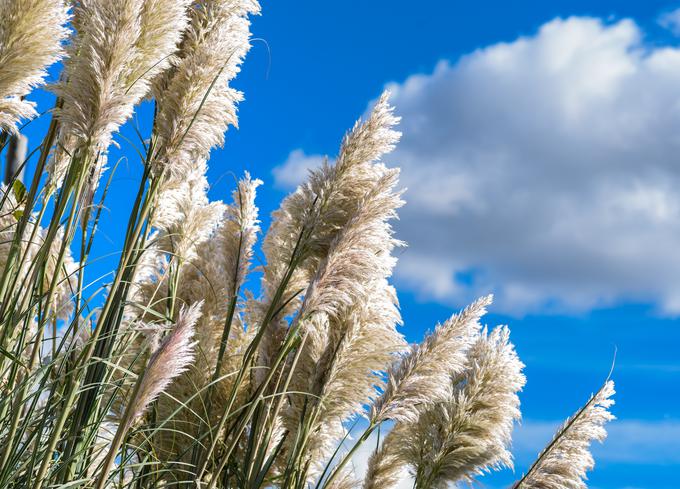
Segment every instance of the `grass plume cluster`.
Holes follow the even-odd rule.
[[[0,125],[3,148],[22,123],[38,114],[25,96],[43,83],[48,66],[61,59],[63,71],[51,89],[57,95],[49,127],[37,151],[30,182],[9,181],[0,191],[0,488],[54,488],[391,488],[408,472],[419,489],[442,488],[512,464],[511,433],[520,416],[518,393],[526,382],[506,326],[489,330],[480,323],[492,297],[484,297],[436,327],[418,344],[408,345],[400,331],[401,317],[391,277],[400,243],[391,226],[402,203],[398,171],[382,161],[399,140],[398,121],[385,93],[344,138],[336,160],[310,172],[306,181],[282,202],[262,240],[256,197],[261,181],[244,174],[227,203],[208,199],[206,171],[211,150],[223,144],[226,128],[235,125],[242,94],[230,86],[250,46],[249,17],[260,12],[257,1],[247,0],[0,0]],[[118,132],[144,99],[155,104],[152,132],[142,138],[141,175],[128,224],[119,237],[120,259],[107,284],[93,293],[86,278],[108,185],[99,185],[107,171],[107,156]],[[603,439],[614,387],[609,381],[561,430],[513,488],[578,489],[592,465],[589,442]],[[350,462],[360,446],[383,426],[391,427],[371,454],[366,474],[354,474]]]

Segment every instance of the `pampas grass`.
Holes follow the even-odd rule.
[[[386,439],[382,451],[384,457],[393,452],[404,463],[410,466],[417,488],[447,488],[450,482],[471,481],[475,475],[481,475],[486,471],[505,467],[512,468],[512,460],[509,448],[513,425],[520,417],[518,393],[525,383],[521,370],[523,366],[519,361],[512,345],[509,341],[509,329],[500,327],[489,333],[484,329],[468,349],[466,361],[467,367],[461,374],[453,373],[446,385],[448,392],[440,399],[431,404],[421,404],[416,421],[397,423]],[[380,457],[375,457],[370,463],[381,464]]]
[[[540,453],[537,460],[513,487],[513,489],[528,489],[537,488],[560,489],[582,489],[586,487],[585,480],[587,471],[593,469],[594,461],[589,451],[589,446],[593,440],[602,442],[606,437],[605,424],[614,418],[608,410],[614,402],[611,398],[615,394],[613,382],[608,380],[589,400],[580,410],[564,423],[548,446]]]
[[[23,98],[33,89],[43,84],[48,67],[63,56],[62,42],[68,33],[66,26],[68,18],[67,8],[63,0],[1,0],[0,5],[0,87],[0,130],[14,132],[19,121],[36,116],[35,104]]]
[[[79,0],[68,10],[61,1],[0,0],[0,127],[7,134],[17,131],[19,122],[37,115],[32,104],[22,98],[44,81],[46,67],[66,53],[62,73],[52,88],[58,97],[28,185],[14,179],[0,190],[0,488],[88,487],[102,488],[391,488],[410,472],[417,488],[444,488],[511,465],[511,431],[520,417],[518,393],[525,381],[507,326],[489,330],[480,323],[493,298],[485,296],[438,326],[418,344],[408,345],[400,331],[401,317],[391,278],[400,246],[391,227],[402,203],[398,171],[384,163],[400,136],[388,92],[379,97],[365,120],[359,120],[342,141],[337,158],[316,169],[277,209],[263,237],[256,196],[262,182],[245,173],[226,203],[209,199],[206,172],[211,150],[223,143],[226,129],[237,124],[237,104],[244,98],[231,85],[249,48],[249,18],[260,10],[254,0]],[[141,175],[126,228],[121,232],[119,261],[107,286],[91,295],[85,277],[98,224],[108,185],[102,186],[109,148],[118,143],[118,131],[145,98],[155,103],[152,130],[142,138]],[[608,382],[560,431],[514,488],[580,489],[593,462],[588,449],[591,439],[603,439],[614,387]],[[350,463],[359,448],[383,428],[389,432],[372,450],[367,474],[355,474]]]

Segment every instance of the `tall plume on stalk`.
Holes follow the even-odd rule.
[[[183,288],[182,299],[189,302],[206,299],[206,309],[211,311],[210,300],[215,301],[215,307],[223,310],[230,299],[237,294],[250,268],[254,246],[259,229],[258,210],[255,204],[256,188],[263,183],[247,174],[238,183],[238,188],[233,193],[233,202],[228,206],[219,201],[210,202],[207,196],[207,182],[204,176],[186,182],[172,181],[161,193],[153,223],[159,232],[155,240],[154,253],[170,253],[170,260],[182,260],[188,265],[182,270],[187,276],[186,280],[193,282],[194,287]],[[140,286],[157,288],[153,277],[146,276],[145,270],[140,269]],[[196,289],[198,283],[203,284]],[[151,300],[150,294],[146,299]]]
[[[240,70],[240,65],[250,46],[250,36],[248,15],[259,13],[259,4],[254,0],[197,0],[193,4],[190,14],[191,19],[172,70],[157,83],[156,90],[158,112],[156,120],[156,134],[159,140],[155,161],[177,178],[196,171],[203,174],[205,162],[212,148],[223,143],[224,133],[229,125],[237,125],[236,104],[244,98],[241,93],[228,85]]]
[[[192,379],[200,385],[208,383],[217,366],[218,360],[223,360],[219,374],[234,371],[234,357],[239,357],[238,352],[244,347],[242,343],[248,335],[243,329],[241,318],[241,288],[250,271],[254,245],[259,229],[258,209],[255,204],[256,189],[262,182],[253,178],[247,173],[238,183],[230,204],[225,206],[219,224],[210,238],[197,248],[196,257],[184,272],[184,279],[177,294],[184,302],[191,303],[201,300],[205,302],[204,313],[197,330],[201,355],[195,367],[195,373],[202,377]],[[222,341],[227,341],[229,348],[224,354],[228,358],[218,359]],[[218,396],[227,381],[217,385]],[[225,338],[225,327],[230,335]]]
[[[605,424],[615,418],[608,410],[614,402],[611,398],[615,392],[613,381],[607,381],[597,393],[576,413],[564,423],[548,446],[540,453],[537,460],[520,480],[513,485],[511,489],[585,489],[586,485],[584,481],[588,470],[593,469],[594,461],[589,449],[592,440],[603,441],[606,436]]]
[[[225,257],[226,278],[230,280],[230,299],[238,292],[246,279],[251,267],[253,256],[253,250],[260,230],[259,211],[255,203],[257,189],[263,182],[258,179],[252,179],[247,171],[244,178],[239,181],[236,189],[232,194],[232,204],[227,208],[225,221],[218,233],[219,238],[216,242],[223,249],[221,255]]]
[[[102,489],[106,484],[110,469],[113,465],[122,442],[135,421],[139,419],[149,406],[160,394],[166,390],[173,380],[187,370],[194,358],[194,351],[195,342],[192,341],[194,333],[194,327],[200,316],[201,302],[180,311],[177,321],[172,329],[151,356],[145,368],[138,378],[131,396],[127,401],[126,410],[118,424],[118,428],[103,462],[103,466],[96,484],[96,489]]]
[[[449,376],[461,374],[467,366],[466,351],[473,341],[480,327],[479,320],[486,312],[486,307],[492,303],[492,295],[481,298],[465,309],[440,325],[419,344],[412,346],[408,352],[392,364],[387,373],[387,385],[380,397],[372,404],[370,417],[372,424],[376,425],[388,419],[400,422],[414,422],[419,416],[418,406],[432,403],[445,398],[449,392]]]
[[[189,10],[190,21],[171,68],[154,83],[157,106],[154,131],[154,150],[150,157],[155,169],[167,175],[158,191],[158,204],[151,221],[159,231],[157,243],[149,258],[159,254],[170,257],[163,270],[152,272],[138,289],[144,304],[162,305],[165,296],[174,295],[177,301],[191,304],[196,300],[205,299],[204,313],[197,325],[198,354],[195,367],[179,378],[172,391],[177,399],[194,399],[193,403],[201,403],[203,399],[195,396],[195,389],[205,388],[217,370],[218,355],[225,340],[232,349],[222,362],[220,373],[232,369],[249,342],[250,334],[242,325],[239,305],[230,322],[228,304],[236,297],[250,265],[255,237],[259,229],[254,201],[255,190],[261,182],[247,177],[240,182],[233,205],[225,207],[221,202],[210,202],[207,198],[206,162],[211,148],[222,143],[227,125],[236,124],[236,104],[243,96],[229,86],[249,48],[249,14],[260,12],[258,3],[250,0],[196,0]],[[191,454],[185,447],[193,441],[192,435],[213,414],[204,412],[206,407],[203,403],[192,412],[186,409],[174,416],[173,424],[186,431],[188,436],[166,437],[162,434],[154,438],[163,457]],[[214,386],[213,395],[218,403],[228,390],[229,379]],[[178,406],[160,400],[159,412],[174,412]],[[178,277],[178,289],[171,291],[170,282],[172,274]],[[225,328],[232,332],[224,339]]]
[[[202,304],[199,302],[180,312],[178,320],[170,332],[164,339],[158,348],[152,355],[139,381],[135,395],[129,402],[129,408],[130,414],[122,425],[129,425],[142,415],[152,401],[157,398],[159,394],[166,390],[169,384],[186,370],[194,359],[193,351],[195,344],[192,340],[194,335],[195,325],[200,317]]]
[[[206,300],[206,310],[212,311],[211,301],[215,301],[215,306],[221,313],[226,314],[226,304],[238,293],[250,269],[253,254],[253,250],[259,229],[258,209],[255,204],[256,190],[262,184],[261,180],[251,178],[248,172],[237,184],[237,189],[233,191],[231,204],[226,205],[219,201],[209,202],[206,193],[206,188],[185,196],[181,189],[177,193],[180,197],[173,203],[169,200],[162,200],[160,206],[163,216],[157,220],[156,225],[176,243],[187,243],[178,247],[181,251],[192,247],[191,251],[182,253],[181,257],[190,261],[189,266],[185,267],[186,280],[193,283],[193,286],[182,287],[181,297],[188,302]],[[209,218],[200,219],[197,215],[200,211],[195,209],[207,206],[212,207]],[[161,246],[164,250],[177,252],[178,245],[166,248]],[[199,283],[203,284],[196,288]]]
[[[345,137],[334,165],[325,164],[319,169],[311,172],[307,181],[285,199],[281,206],[273,215],[272,223],[263,244],[267,264],[265,268],[261,286],[263,293],[257,306],[260,310],[260,321],[267,330],[259,349],[259,363],[265,366],[271,363],[288,328],[285,317],[296,311],[300,304],[301,294],[310,286],[339,235],[357,213],[364,198],[377,187],[382,179],[396,178],[396,174],[379,162],[382,156],[392,150],[401,135],[393,128],[399,121],[388,102],[389,93],[385,92],[376,103],[366,121],[358,121],[353,128]],[[267,311],[278,311],[274,316],[267,317]]]
[[[245,330],[242,319],[240,289],[250,270],[253,249],[259,228],[258,210],[255,204],[256,189],[262,182],[247,175],[238,182],[237,188],[233,193],[232,202],[224,208],[219,224],[209,239],[196,248],[196,256],[184,269],[177,296],[186,304],[204,300],[204,312],[197,326],[198,350],[200,354],[191,369],[180,379],[173,394],[177,399],[183,400],[192,396],[196,387],[207,388],[213,377],[227,377],[212,387],[212,401],[217,406],[225,405],[232,382],[233,372],[239,368],[242,354],[251,338],[252,331]],[[199,420],[185,410],[177,417],[180,421],[187,419],[186,426],[191,426],[188,431],[195,430]],[[210,422],[215,422],[220,413],[218,408],[206,414]],[[194,400],[197,413],[205,408],[200,397]],[[176,409],[169,401],[160,409]]]
[[[22,119],[33,117],[37,114],[34,103],[23,99],[32,89],[43,84],[48,66],[60,59],[63,53],[61,44],[67,35],[68,8],[63,0],[0,0],[0,130],[11,132],[16,131],[16,124]]]
[[[386,441],[385,448],[386,452],[394,451],[402,462],[410,466],[416,482],[416,488],[446,488],[452,483],[460,481],[471,481],[474,475],[480,475],[486,471],[512,466],[512,458],[508,449],[514,422],[520,418],[518,392],[524,385],[525,379],[521,372],[522,366],[509,339],[509,329],[500,326],[489,334],[484,330],[471,346],[467,355],[469,367],[462,374],[453,374],[449,384],[450,392],[445,399],[422,408],[416,422],[398,423]]]
[[[286,415],[286,428],[293,434],[306,411],[313,420],[309,429],[311,434],[307,449],[309,460],[321,464],[343,434],[343,422],[362,411],[362,406],[368,403],[377,395],[376,388],[382,384],[379,372],[384,371],[391,362],[394,354],[405,347],[404,340],[394,327],[401,321],[396,305],[396,294],[387,281],[396,262],[390,253],[399,242],[394,239],[389,221],[396,216],[396,209],[403,204],[396,190],[398,171],[386,170],[384,174],[359,202],[345,226],[336,236],[309,287],[299,314],[302,334],[307,336],[292,382],[292,390],[307,394],[290,396],[291,404]]]
[[[207,181],[204,175],[192,175],[188,181],[173,180],[166,182],[159,197],[153,219],[153,224],[157,231],[152,236],[152,244],[144,251],[142,266],[139,266],[133,279],[135,298],[133,302],[151,307],[163,300],[168,292],[168,269],[172,265],[183,274],[179,283],[178,298],[188,303],[206,300],[204,310],[208,316],[218,312],[226,314],[226,305],[238,291],[249,270],[256,238],[259,228],[258,211],[254,201],[257,188],[262,182],[246,173],[245,178],[238,182],[238,189],[234,191],[232,204],[226,205],[220,201],[209,201],[207,194]],[[134,307],[129,307],[130,321],[136,321]],[[184,288],[184,283],[192,285]]]
[[[155,78],[153,88],[156,104],[153,152],[149,155],[156,170],[165,169],[169,174],[158,189],[158,197],[150,220],[157,233],[154,245],[143,253],[142,262],[152,265],[138,269],[132,282],[134,291],[147,288],[147,300],[157,301],[162,299],[168,285],[167,266],[161,271],[156,266],[169,255],[171,263],[179,262],[175,270],[186,269],[183,265],[197,259],[198,250],[225,221],[229,225],[232,219],[224,219],[224,213],[230,211],[220,202],[210,202],[207,196],[206,162],[211,148],[224,140],[223,133],[230,124],[236,124],[236,103],[243,97],[228,84],[238,72],[240,64],[249,48],[249,27],[248,14],[259,12],[259,4],[250,0],[197,0],[189,2],[182,8],[188,15],[187,25],[177,52],[169,59],[170,69]],[[241,250],[251,250],[256,230],[246,238],[252,242]],[[155,24],[162,31],[164,20]],[[253,194],[257,184],[252,187]]]
[[[258,2],[250,0],[198,0],[193,2],[189,11],[189,23],[171,68],[153,84],[157,106],[154,131],[156,142],[151,159],[156,170],[168,172],[169,176],[159,189],[159,206],[153,218],[154,225],[161,230],[166,243],[164,251],[171,251],[183,259],[188,259],[199,244],[211,234],[215,226],[205,224],[210,222],[216,225],[223,211],[221,203],[210,203],[207,199],[206,161],[212,148],[223,143],[225,131],[230,124],[237,125],[236,105],[242,98],[242,94],[228,85],[239,71],[241,63],[250,46],[250,36],[248,15],[259,12]],[[178,241],[168,248],[167,241]]]
[[[81,0],[75,3],[73,24],[76,30],[61,80],[54,89],[63,103],[58,111],[60,130],[58,144],[49,167],[52,187],[61,185],[71,159],[79,152],[80,157],[93,160],[91,183],[95,188],[105,163],[107,150],[112,142],[112,136],[131,115],[136,104],[149,93],[152,82],[169,67],[187,21],[186,12],[190,0]]]
[[[180,248],[184,251],[181,269],[181,277],[174,292],[177,302],[181,304],[203,303],[200,317],[195,324],[196,355],[192,365],[167,388],[169,396],[159,399],[156,405],[156,414],[165,420],[169,430],[159,432],[150,440],[158,457],[163,460],[190,462],[191,448],[203,424],[210,426],[216,424],[221,413],[220,407],[226,405],[233,382],[233,374],[240,366],[242,355],[252,337],[252,331],[245,328],[242,320],[240,289],[250,270],[254,244],[259,230],[258,210],[255,204],[256,189],[262,182],[247,174],[239,181],[229,206],[216,201],[209,203],[203,192],[200,199],[186,198],[181,189],[164,193],[160,203],[161,211],[157,225],[160,229],[160,239],[155,239],[156,245],[150,252],[150,257]],[[169,286],[168,261],[150,262],[150,274],[140,274],[135,302],[164,312]],[[147,341],[136,343],[125,349],[133,357],[140,354],[140,350],[157,342],[158,328],[149,326],[144,332]],[[144,315],[144,310],[132,307],[129,314],[132,328]],[[187,466],[181,466],[177,473],[167,473],[168,480],[183,480],[186,476]],[[196,218],[208,205],[217,213],[208,220]],[[210,399],[216,409],[207,410],[205,392],[209,389],[211,393]],[[215,374],[220,380],[208,388]],[[176,260],[175,254],[170,254],[170,263]],[[244,392],[239,391],[239,406]]]
[[[520,416],[517,392],[524,385],[525,379],[521,373],[522,365],[508,340],[509,330],[500,326],[489,335],[484,329],[465,353],[465,368],[463,372],[450,374],[446,395],[415,406],[417,415],[414,419],[412,414],[398,422],[382,443],[370,457],[363,485],[364,489],[382,489],[394,487],[405,474],[409,466],[416,480],[416,487],[447,488],[449,483],[461,480],[470,480],[472,476],[493,468],[512,465],[511,456],[508,450],[513,423]],[[474,304],[461,314],[476,309]]]

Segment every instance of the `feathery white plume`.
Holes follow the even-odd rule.
[[[131,396],[127,400],[124,414],[118,422],[118,426],[107,453],[102,459],[102,467],[96,482],[93,487],[97,489],[103,489],[107,486],[107,482],[111,468],[115,463],[118,451],[124,439],[134,422],[141,417],[152,402],[171,385],[172,381],[186,371],[194,358],[194,348],[195,344],[192,340],[194,333],[194,326],[200,316],[201,304],[197,303],[181,310],[173,328],[163,340],[157,350],[153,352],[143,371],[140,373]]]
[[[16,124],[22,119],[36,116],[35,104],[23,99],[32,89],[43,84],[48,66],[60,59],[63,53],[61,44],[68,32],[66,25],[68,21],[68,8],[63,0],[0,0],[0,130],[12,132],[16,131]]]
[[[233,201],[228,205],[215,202],[209,203],[204,193],[187,196],[180,199],[185,202],[186,211],[179,212],[179,208],[172,213],[177,215],[168,234],[174,229],[193,237],[183,239],[194,243],[193,250],[189,256],[190,262],[183,270],[183,276],[178,293],[179,297],[188,304],[203,300],[205,317],[214,316],[215,330],[202,348],[210,348],[210,342],[219,342],[219,335],[225,319],[229,303],[238,292],[250,269],[253,249],[259,228],[258,210],[255,204],[256,189],[262,182],[258,179],[253,180],[247,172],[245,177],[238,182],[238,188],[232,193]],[[197,210],[189,210],[193,207],[211,207],[210,218],[196,219]],[[175,232],[173,240],[177,242],[181,232]],[[185,232],[199,226],[198,232],[190,233]]]
[[[377,394],[376,389],[383,384],[380,372],[384,371],[391,362],[395,353],[405,348],[404,337],[395,329],[401,320],[396,304],[396,295],[392,287],[384,280],[374,282],[370,296],[345,309],[333,318],[323,314],[317,314],[303,322],[303,331],[307,338],[291,383],[291,390],[301,393],[288,396],[290,404],[284,416],[284,424],[293,440],[299,428],[300,420],[307,414],[315,417],[310,429],[311,434],[306,449],[306,457],[311,462],[308,477],[312,478],[316,476],[345,433],[343,423],[364,413],[364,408]]]
[[[227,405],[234,377],[231,373],[239,369],[243,353],[252,338],[253,330],[246,330],[240,317],[239,290],[249,271],[256,237],[259,230],[258,210],[255,204],[256,189],[262,182],[247,175],[240,180],[229,205],[208,201],[205,191],[205,178],[200,175],[194,183],[171,180],[172,186],[162,192],[155,226],[161,229],[157,247],[173,252],[182,249],[181,277],[175,291],[178,302],[186,304],[203,303],[202,314],[195,326],[196,358],[192,366],[168,387],[169,396],[158,401],[157,410],[158,416],[171,418],[168,423],[169,430],[158,433],[152,440],[156,453],[164,460],[185,460],[199,428],[207,421],[210,426],[218,424],[221,411],[217,406]],[[168,289],[167,261],[164,266],[153,268],[139,286],[138,302],[152,307],[156,304],[163,308]],[[234,299],[236,304],[219,375],[224,378],[212,386],[211,401],[216,408],[206,413],[205,396],[196,396],[197,389],[205,390],[213,379],[221,343],[231,304]],[[237,405],[247,393],[246,384],[237,395]],[[209,218],[198,216],[210,209]],[[185,403],[186,407],[178,410],[178,402]],[[184,477],[180,470],[176,477]]]
[[[239,181],[236,189],[232,194],[232,204],[227,207],[224,223],[217,233],[217,241],[221,248],[220,256],[224,257],[225,274],[232,278],[232,290],[237,291],[244,282],[251,265],[253,250],[260,228],[259,224],[258,209],[255,204],[256,190],[263,182],[258,179],[252,179],[247,171],[244,178]]]
[[[273,215],[273,222],[263,244],[267,260],[263,286],[268,291],[277,287],[303,230],[310,235],[305,238],[304,247],[307,273],[316,273],[318,262],[326,256],[329,248],[338,233],[356,213],[358,207],[365,197],[390,170],[379,162],[382,156],[392,150],[401,135],[392,128],[399,122],[388,102],[389,93],[385,92],[376,104],[365,122],[359,120],[343,140],[339,155],[334,165],[324,164],[321,168],[311,171],[307,181],[285,199],[281,206]]]
[[[197,247],[210,238],[223,219],[225,207],[221,201],[210,202],[207,195],[208,182],[204,175],[191,175],[191,178],[182,181],[176,180],[171,181],[160,191],[156,212],[153,219],[154,226],[161,231],[159,238],[159,248],[165,252],[170,253],[177,259],[185,261],[193,259],[196,255]]]
[[[196,0],[190,12],[191,18],[172,71],[158,84],[156,96],[158,103],[158,112],[156,120],[156,131],[159,138],[159,150],[154,160],[169,171],[176,178],[181,178],[206,160],[212,148],[222,144],[228,126],[237,124],[236,105],[243,98],[241,93],[229,86],[230,82],[240,70],[240,64],[250,47],[249,40],[250,36],[248,15],[259,13],[259,4],[253,0]]]
[[[359,207],[366,204],[363,200],[383,182],[386,188],[393,184],[397,174],[394,170],[387,169],[379,160],[387,152],[391,150],[401,134],[393,129],[398,122],[388,101],[389,93],[385,92],[377,102],[366,121],[359,120],[343,140],[339,155],[334,165],[326,164],[310,173],[308,180],[284,200],[280,208],[273,214],[272,224],[265,238],[263,245],[267,263],[262,280],[262,298],[258,304],[262,311],[269,309],[278,289],[283,282],[292,261],[297,263],[279,303],[272,306],[281,311],[264,327],[268,329],[260,346],[260,364],[267,365],[275,355],[288,326],[284,318],[294,312],[301,302],[295,295],[307,289],[313,280],[320,280],[319,271],[331,248],[348,224],[359,212]],[[387,193],[389,199],[399,199],[397,194]],[[384,264],[391,258],[378,258]],[[395,201],[388,205],[400,206]]]
[[[345,307],[350,306],[367,297],[367,291],[372,285],[373,281],[389,277],[396,262],[391,254],[395,246],[401,243],[393,238],[393,232],[389,221],[396,218],[396,211],[403,203],[398,192],[394,191],[398,177],[398,171],[386,170],[384,175],[376,183],[359,201],[356,208],[343,228],[337,233],[307,290],[301,314],[325,313],[333,317]]]
[[[299,240],[298,274],[291,281],[294,287],[306,288],[304,301],[296,319],[306,340],[299,355],[291,384],[292,391],[303,393],[288,396],[290,404],[284,416],[284,425],[293,434],[301,429],[299,420],[310,412],[312,426],[301,428],[312,433],[305,448],[304,458],[312,463],[307,476],[312,477],[343,434],[342,422],[363,411],[362,407],[374,398],[382,381],[379,373],[387,368],[395,354],[406,346],[395,326],[401,322],[394,293],[387,281],[396,262],[391,252],[400,242],[394,239],[390,222],[403,202],[396,188],[399,172],[376,162],[399,136],[390,128],[396,121],[384,95],[365,124],[358,123],[344,141],[336,166],[325,166],[310,175],[309,182],[286,200],[280,211],[284,221],[277,220],[270,231],[265,248],[286,236]],[[264,284],[274,285],[284,270],[284,255],[274,256],[265,273]],[[277,343],[264,344],[271,358],[276,352]],[[278,339],[275,330],[272,335],[265,335],[265,341]],[[287,328],[286,322],[273,322],[279,328]],[[287,441],[286,448],[296,439],[291,433]],[[284,246],[296,245],[288,240]]]
[[[401,320],[396,304],[396,295],[387,281],[392,272],[395,260],[391,253],[397,242],[393,237],[389,220],[395,217],[397,208],[403,203],[395,189],[398,171],[386,171],[384,175],[360,201],[354,213],[333,241],[306,293],[304,303],[298,315],[301,320],[302,334],[308,337],[299,358],[292,384],[293,391],[309,393],[311,400],[304,395],[290,395],[291,405],[286,420],[288,429],[294,432],[306,407],[318,405],[316,424],[312,429],[315,434],[308,449],[312,461],[322,463],[343,433],[342,422],[363,411],[362,406],[375,398],[377,387],[383,385],[379,372],[384,371],[391,362],[395,353],[405,348],[405,342],[396,329]]]
[[[139,382],[134,397],[128,401],[130,406],[130,415],[126,419],[128,426],[143,414],[150,403],[159,396],[174,379],[185,371],[194,359],[194,344],[192,340],[194,333],[194,327],[201,314],[201,302],[181,310],[177,321],[171,332],[165,337],[156,351],[152,354]]]
[[[418,489],[433,488],[445,489],[452,483],[463,480],[471,481],[474,475],[480,475],[489,470],[512,466],[512,458],[508,449],[514,422],[520,418],[518,391],[525,385],[525,379],[521,372],[522,366],[509,339],[509,330],[505,327],[498,327],[489,334],[484,329],[468,351],[468,369],[462,373],[452,375],[449,394],[446,400],[424,407],[415,423],[401,423],[396,425],[387,450],[393,449],[411,468]]]
[[[136,63],[131,66],[132,72],[129,76],[132,82],[128,93],[135,92],[135,99],[151,94],[151,84],[162,75],[172,65],[175,60],[176,49],[189,20],[186,12],[192,0],[144,0],[140,16],[140,32],[135,47]]]
[[[479,299],[461,312],[440,325],[419,344],[412,346],[409,352],[394,362],[388,371],[387,384],[382,394],[371,407],[371,419],[373,423],[379,423],[387,419],[398,421],[415,421],[419,413],[417,407],[444,399],[449,392],[448,379],[450,375],[461,373],[467,367],[466,350],[471,344],[480,327],[479,320],[486,312],[486,307],[492,303],[492,295]]]
[[[406,464],[397,453],[393,449],[393,444],[392,440],[395,435],[395,431],[390,431],[379,446],[373,452],[369,458],[362,488],[365,489],[390,489],[395,487],[403,480],[408,476]]]
[[[78,149],[84,151],[82,157],[97,160],[92,170],[92,187],[96,186],[106,160],[106,152],[112,141],[112,136],[131,115],[134,107],[149,91],[153,80],[168,67],[187,21],[186,9],[191,0],[118,0],[80,0],[74,7],[74,24],[77,32],[69,49],[70,57],[65,63],[63,80],[54,88],[64,104],[58,111],[60,126],[60,140],[49,167],[51,183],[55,188],[60,186],[72,157]]]
[[[537,460],[522,478],[513,485],[513,489],[585,489],[586,472],[594,467],[594,461],[589,450],[592,440],[603,441],[606,437],[606,431],[604,425],[615,417],[608,410],[614,402],[611,398],[615,393],[613,381],[608,380],[598,392],[576,413],[560,428],[551,442],[539,455]]]

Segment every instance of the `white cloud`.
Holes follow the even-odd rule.
[[[274,177],[275,185],[280,188],[289,189],[295,187],[307,177],[309,170],[321,166],[324,160],[324,156],[320,155],[307,155],[302,149],[295,149],[289,154],[285,162],[273,169],[272,172]]]
[[[641,31],[631,19],[610,23],[594,18],[556,19],[542,26],[535,35],[480,49],[453,63],[441,61],[432,73],[415,75],[390,86],[405,136],[389,162],[402,168],[402,182],[408,189],[397,235],[409,243],[397,269],[398,282],[430,299],[459,304],[486,292],[497,293],[496,311],[515,313],[552,310],[584,310],[625,300],[655,302],[667,313],[680,314],[680,52],[680,48],[643,45]],[[319,162],[319,155],[301,161],[303,153],[297,150],[285,165],[274,170],[279,182],[297,183],[300,169]]]
[[[661,26],[667,29],[677,36],[680,36],[680,8],[670,11],[664,13],[659,17],[658,22]]]

